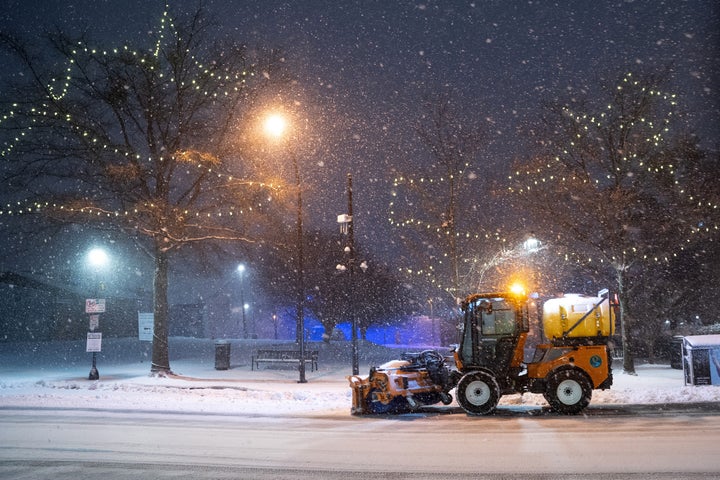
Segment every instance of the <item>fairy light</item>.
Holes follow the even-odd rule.
[[[677,194],[684,196],[689,202],[693,200],[686,190],[679,187],[676,165],[672,163],[662,164],[646,164],[636,151],[625,150],[619,159],[619,163],[606,173],[594,172],[585,172],[588,178],[581,178],[574,174],[560,174],[566,169],[561,157],[554,156],[535,169],[517,170],[507,176],[509,193],[521,195],[534,195],[537,188],[551,188],[550,184],[568,184],[567,188],[572,188],[573,183],[586,184],[590,182],[597,187],[616,181],[622,181],[623,172],[632,182],[633,170],[665,178],[677,187]],[[650,100],[666,107],[665,117],[661,119],[652,119],[642,116],[635,121],[628,124],[628,128],[638,128],[647,133],[641,142],[652,147],[660,147],[666,142],[673,115],[673,109],[678,104],[676,95],[656,89],[643,90]],[[595,133],[606,127],[607,123],[613,121],[612,116],[617,115],[610,103],[599,115],[590,115],[573,111],[565,106],[562,110],[563,114],[577,125],[569,146],[576,146],[584,141],[593,142]],[[565,260],[581,263],[593,262],[603,262],[605,259],[565,253]],[[627,74],[616,88],[619,93],[628,88],[636,88],[640,82],[633,78],[632,74]],[[676,256],[676,252],[670,252],[666,255],[645,255],[646,260],[660,263],[669,261]],[[687,231],[689,236],[702,232],[718,232],[718,225],[704,225],[704,228],[690,227]],[[708,211],[717,211],[717,203],[707,200],[701,200],[698,204],[703,203],[702,208]],[[571,155],[569,147],[561,149],[563,157]],[[613,257],[607,260],[622,266],[621,259]],[[623,252],[624,255],[638,254],[634,248],[629,252]],[[685,247],[681,245],[677,250],[682,251]],[[684,243],[691,242],[688,237]]]
[[[82,41],[78,41],[66,57],[62,75],[51,78],[45,86],[49,101],[58,102],[65,100],[70,90],[74,73],[82,74],[79,59],[83,57],[106,57],[123,52],[130,55],[143,64],[147,63],[147,54],[131,49],[126,45],[109,49],[102,49],[91,46]],[[15,103],[11,105],[11,110],[0,115],[0,125],[8,121],[22,116],[29,119],[31,124],[21,127],[17,136],[11,141],[6,143],[0,151],[0,157],[9,157],[24,136],[28,136],[37,117],[48,116],[47,110],[39,110],[35,107],[21,107]],[[155,44],[150,54],[156,60],[162,56],[162,47],[169,38],[181,38],[169,10],[169,3],[165,2],[165,8],[160,19],[160,23]],[[204,65],[192,55],[191,60],[198,77],[191,80],[197,92],[204,88],[199,84],[204,82],[204,78],[208,77],[214,79],[219,77],[210,67]],[[244,69],[238,72],[225,74],[222,78],[226,84],[221,94],[226,97],[230,95],[229,85],[233,84],[231,90],[237,92],[239,86],[232,82],[246,83],[247,78],[253,74]],[[80,128],[72,125],[72,118],[67,113],[64,120],[74,128]],[[89,138],[92,143],[101,142],[99,138]],[[218,98],[218,92],[212,92],[212,97]],[[90,136],[92,132],[84,132],[83,135]],[[147,68],[155,70],[152,65]],[[211,92],[205,91],[206,96]],[[161,79],[163,74],[159,73]]]
[[[508,241],[501,229],[497,229],[489,232],[483,232],[478,229],[470,230],[463,229],[461,225],[455,225],[454,231],[450,229],[441,221],[422,218],[412,215],[402,216],[402,212],[412,211],[413,203],[408,210],[405,195],[401,195],[401,191],[411,193],[416,190],[439,189],[447,188],[451,180],[455,181],[457,186],[458,175],[442,175],[435,178],[428,176],[410,176],[402,175],[393,179],[388,210],[389,215],[387,221],[393,227],[399,229],[407,229],[423,235],[430,235],[437,239],[446,239],[454,233],[455,238],[464,242],[481,242],[485,245],[494,245],[486,248],[497,250],[505,249]],[[417,278],[440,290],[453,294],[453,288],[448,279],[439,269],[450,264],[450,253],[446,251],[434,257],[431,264],[422,266],[415,265],[415,268],[405,267],[398,267],[398,271],[406,276]],[[475,255],[461,255],[457,262],[467,267],[470,277],[474,277],[473,270],[486,264]],[[459,178],[476,178],[474,174],[464,174],[470,165],[466,162],[460,172]],[[473,252],[479,251],[473,248]],[[474,279],[470,282],[475,283]]]
[[[153,49],[149,52],[136,51],[125,45],[108,49],[97,48],[79,40],[67,54],[64,65],[59,68],[62,74],[52,77],[44,86],[47,99],[34,107],[12,102],[6,112],[0,112],[0,125],[22,119],[26,120],[25,124],[17,128],[17,134],[0,147],[0,158],[10,159],[24,139],[33,134],[37,125],[49,118],[64,122],[86,146],[100,155],[122,159],[123,163],[110,163],[107,168],[117,170],[107,175],[130,176],[140,175],[143,170],[163,161],[163,156],[142,155],[136,151],[116,145],[108,138],[79,123],[72,114],[52,109],[55,104],[66,100],[73,92],[73,75],[83,75],[82,66],[89,60],[97,59],[101,61],[110,56],[121,56],[143,64],[161,78],[165,78],[165,74],[154,67],[164,54],[163,47],[169,40],[174,41],[180,37],[166,3]],[[204,152],[185,150],[174,153],[172,160],[182,163],[187,174],[199,179],[212,178],[226,188],[243,188],[266,191],[263,200],[255,200],[251,205],[237,206],[219,206],[213,203],[191,207],[169,206],[177,218],[210,218],[220,222],[227,218],[233,218],[251,214],[268,206],[284,189],[283,185],[277,183],[245,180],[219,171],[220,159]],[[113,208],[94,204],[89,201],[41,202],[26,199],[0,206],[0,216],[16,216],[40,214],[72,216],[85,216],[89,218],[113,218],[133,225],[138,215],[161,210],[157,203],[147,201],[132,205]],[[237,92],[253,73],[242,67],[236,72],[228,72],[218,75],[213,64],[205,65],[198,59],[190,56],[191,69],[196,75],[191,81],[195,89],[208,95],[228,97],[232,92]],[[176,79],[169,77],[166,81],[174,83]],[[214,80],[213,84],[209,85],[208,79]]]

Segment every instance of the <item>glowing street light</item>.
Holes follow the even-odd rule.
[[[287,129],[287,121],[282,115],[278,114],[272,114],[265,119],[264,126],[265,131],[269,136],[277,138],[281,138],[284,134]]]
[[[109,258],[107,254],[103,249],[99,248],[94,248],[89,251],[87,257],[89,264],[93,267],[97,269],[101,268],[108,264]]]
[[[527,253],[534,253],[538,251],[542,248],[541,243],[538,239],[531,235],[531,236],[526,239],[523,243],[523,247]]]
[[[296,246],[297,252],[297,300],[296,305],[297,325],[296,338],[299,345],[299,383],[306,383],[305,366],[304,314],[304,288],[303,231],[302,192],[298,162],[295,154],[291,151],[291,157],[293,165],[296,184],[297,194]],[[283,137],[288,127],[287,120],[281,114],[271,114],[264,120],[264,129],[267,135],[279,140]]]

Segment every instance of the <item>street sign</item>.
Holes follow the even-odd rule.
[[[138,312],[138,330],[139,340],[144,341],[148,341],[152,342],[154,333],[154,313],[146,313]]]
[[[105,308],[106,303],[105,299],[86,299],[86,303],[85,310],[86,313],[103,313],[106,311]]]
[[[98,332],[88,332],[87,335],[86,352],[100,352],[101,350],[102,337],[102,333]]]
[[[94,314],[89,316],[89,329],[92,331],[96,330],[99,326],[99,314]]]

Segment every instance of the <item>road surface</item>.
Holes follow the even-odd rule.
[[[503,410],[490,417],[471,417],[452,409],[431,410],[423,413],[385,417],[355,417],[333,413],[325,416],[239,416],[131,411],[102,411],[8,408],[0,409],[0,478],[108,479],[153,478],[336,479],[361,478],[423,479],[492,478],[502,473],[506,479],[535,478],[626,478],[628,474],[641,473],[633,479],[718,478],[720,471],[720,413],[711,408],[685,409],[678,407],[647,412],[632,407],[588,409],[586,415],[567,417],[544,413]]]

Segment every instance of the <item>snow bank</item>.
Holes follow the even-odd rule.
[[[622,372],[616,365],[613,372],[613,387],[608,390],[594,390],[591,405],[606,404],[662,404],[685,403],[720,402],[720,386],[684,386],[683,370],[672,369],[669,365],[640,364],[636,366],[636,375],[629,375]],[[542,395],[526,394],[505,396],[501,398],[500,405],[547,405]]]

